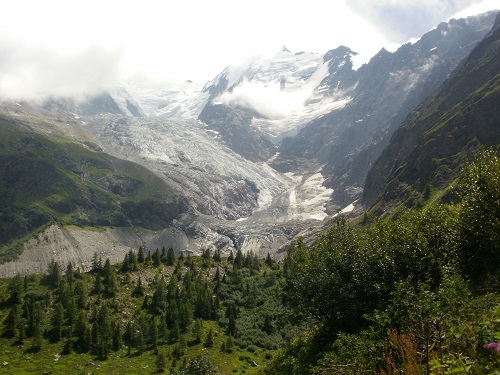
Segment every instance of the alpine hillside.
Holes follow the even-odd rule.
[[[460,95],[482,89],[494,104],[494,53],[487,47],[489,57],[480,58],[481,52],[475,47],[488,35],[484,43],[496,34],[490,33],[497,11],[442,23],[413,43],[407,43],[392,53],[383,49],[364,65],[358,66],[356,52],[342,45],[323,54],[304,52],[291,53],[285,46],[276,55],[257,58],[237,67],[228,67],[204,86],[188,81],[169,87],[144,88],[128,82],[87,98],[51,98],[42,102],[4,102],[0,104],[2,142],[1,187],[3,194],[1,219],[6,225],[1,240],[3,260],[20,259],[0,266],[0,276],[42,270],[54,254],[62,264],[69,260],[86,270],[95,249],[107,248],[112,262],[119,261],[128,250],[141,246],[151,250],[164,246],[173,246],[177,252],[200,254],[206,249],[219,250],[226,255],[237,249],[261,255],[282,253],[291,240],[299,236],[308,236],[324,229],[339,208],[346,212],[361,207],[362,186],[370,168],[408,114],[445,82],[453,82]],[[364,202],[372,204],[386,180],[376,180],[372,171]],[[457,103],[468,99],[457,94],[447,95]],[[475,82],[467,91],[459,81]],[[472,107],[480,101],[470,98]]]

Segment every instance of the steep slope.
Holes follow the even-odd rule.
[[[366,173],[387,144],[390,137],[411,110],[422,100],[440,85],[458,64],[487,33],[494,21],[495,13],[491,12],[480,16],[443,23],[413,44],[405,44],[393,53],[383,50],[373,57],[370,62],[347,76],[354,83],[349,91],[343,91],[350,99],[343,108],[337,109],[308,123],[296,136],[284,140],[279,155],[272,165],[280,171],[287,171],[299,168],[307,168],[310,164],[323,166],[323,172],[328,178],[326,185],[334,189],[333,199],[334,209],[352,202],[360,196]],[[330,93],[335,90],[335,86],[330,88]]]
[[[53,222],[83,226],[135,226],[152,229],[163,228],[188,209],[188,203],[172,188],[150,171],[137,164],[115,158],[102,152],[76,125],[71,116],[54,119],[53,114],[25,104],[2,104],[0,116],[0,213],[0,245],[30,233],[38,228]],[[6,247],[0,253],[0,261],[13,256],[12,248]]]
[[[432,188],[443,189],[456,177],[464,162],[482,145],[497,146],[500,142],[500,67],[500,15],[498,15],[494,26],[489,34],[470,54],[436,92],[431,95],[410,114],[393,136],[389,144],[368,174],[363,196],[364,203],[369,206],[377,203],[377,213],[381,214],[382,210],[398,204],[403,204],[410,207],[420,204],[427,198]]]
[[[298,129],[310,120],[335,108],[344,105],[345,101],[336,102],[336,98],[330,96],[327,89],[331,82],[327,80],[328,75],[342,74],[347,67],[351,67],[350,56],[354,53],[344,46],[323,55],[301,52],[293,54],[285,47],[274,56],[260,58],[243,66],[227,68],[203,89],[209,96],[209,102],[200,114],[199,119],[206,123],[208,127],[219,132],[224,142],[234,151],[251,160],[258,161],[266,161],[278,151],[276,146],[286,136],[295,135]]]

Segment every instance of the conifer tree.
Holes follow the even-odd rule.
[[[109,313],[109,307],[104,303],[99,312],[98,325],[99,332],[99,336],[98,349],[99,347],[98,355],[103,358],[107,358],[107,357],[111,343],[112,337],[111,319]]]
[[[43,310],[40,302],[35,302],[33,305],[33,328],[32,345],[33,349],[39,351],[42,347],[43,342],[44,326],[44,319]]]
[[[137,271],[138,269],[138,261],[137,256],[133,250],[129,250],[128,254],[129,270],[132,271]]]
[[[155,252],[153,254],[152,258],[154,267],[158,267],[161,263],[161,257],[159,249],[157,248]]]
[[[65,316],[64,308],[61,302],[60,302],[55,305],[51,321],[52,324],[51,337],[54,342],[59,342],[62,337],[62,333],[64,322],[64,314]]]
[[[79,309],[85,309],[86,305],[87,305],[88,295],[87,283],[85,281],[81,280],[77,280],[75,284],[74,293],[75,297],[76,307]]]
[[[61,271],[59,263],[53,259],[52,259],[48,266],[47,271],[47,281],[49,285],[53,288],[57,287],[61,279]]]
[[[161,352],[157,354],[156,365],[156,372],[159,373],[163,373],[165,370],[167,362],[166,357],[164,353]]]
[[[126,253],[123,260],[122,265],[120,269],[120,270],[122,273],[126,273],[130,270],[129,265],[129,255],[130,254]]]
[[[99,256],[98,256],[97,252],[95,252],[92,259],[92,271],[96,273],[100,273],[102,269],[102,258]]]
[[[239,269],[243,267],[243,255],[241,249],[238,249],[235,257],[233,263],[233,267],[237,269]]]
[[[159,352],[158,351],[158,327],[156,318],[152,318],[154,319],[151,319],[151,323],[149,329],[149,336],[152,348],[155,353]]]
[[[145,255],[144,250],[142,246],[140,246],[138,252],[137,258],[138,262],[142,264],[143,263],[145,262]]]
[[[208,333],[205,341],[204,344],[205,347],[209,348],[213,347],[214,342],[213,339],[213,332],[212,327],[211,327]]]
[[[151,309],[154,314],[158,315],[165,311],[167,306],[167,287],[162,276],[156,285],[155,291],[152,297],[151,305]]]
[[[78,317],[75,323],[74,331],[73,331],[76,338],[76,344],[82,352],[88,351],[88,343],[86,340],[87,330],[89,330],[89,326],[87,316],[85,312],[81,310],[78,315]]]
[[[173,326],[172,331],[171,329],[169,339],[171,343],[173,343],[177,342],[180,338],[180,331],[179,324],[177,320],[175,320]]]
[[[73,286],[74,278],[74,269],[72,264],[71,261],[69,261],[66,270],[66,275],[65,273],[66,279],[67,281],[71,288]]]
[[[122,345],[122,334],[120,324],[116,323],[118,322],[113,321],[112,324],[112,333],[113,331],[112,338],[112,347],[114,351],[117,351],[121,349]]]
[[[201,343],[203,339],[203,324],[201,319],[197,319],[195,322],[193,329],[193,337],[195,342],[197,343]]]
[[[165,314],[162,314],[159,319],[158,328],[158,334],[159,342],[160,340],[163,344],[167,339],[168,337],[168,330],[166,322],[166,318]]]
[[[116,274],[112,266],[111,266],[109,258],[107,258],[103,269],[103,282],[102,282],[104,289],[105,293],[110,296],[114,296],[117,290],[118,285],[117,284]]]
[[[23,303],[24,287],[23,279],[22,278],[20,274],[16,274],[9,283],[8,288],[10,295],[9,301],[14,304],[19,304]]]
[[[3,332],[4,336],[8,337],[12,337],[16,336],[19,324],[21,320],[21,309],[19,304],[13,304],[10,309],[7,318],[4,322],[4,327]]]
[[[132,293],[132,296],[135,297],[140,297],[144,295],[144,288],[142,285],[142,280],[140,276],[139,276],[137,280],[137,283],[135,288]]]
[[[132,323],[129,321],[127,324],[123,337],[123,340],[128,350],[128,354],[129,356],[131,352],[131,348],[133,344],[133,330]]]
[[[175,263],[176,258],[175,256],[175,252],[173,248],[171,247],[169,247],[167,251],[166,262],[167,265],[169,266],[173,266]]]

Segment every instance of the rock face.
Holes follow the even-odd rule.
[[[498,63],[500,56],[500,40],[499,15],[497,21],[489,34],[457,68],[438,90],[419,105],[407,118],[393,136],[390,143],[369,172],[363,196],[364,203],[369,206],[377,202],[380,206],[379,211],[394,204],[403,204],[409,207],[417,205],[424,199],[425,190],[431,188],[444,188],[457,176],[462,165],[480,145],[497,146],[500,142],[500,68]]]
[[[305,164],[310,161],[324,165],[323,172],[328,178],[326,185],[334,189],[333,200],[334,208],[340,207],[360,197],[367,171],[388,143],[391,136],[412,109],[428,95],[439,87],[459,63],[487,33],[494,21],[495,13],[491,12],[484,15],[463,20],[452,20],[448,23],[443,23],[425,35],[417,43],[404,45],[393,53],[383,50],[355,72],[344,72],[349,82],[355,82],[352,89],[345,93],[351,98],[344,107],[309,122],[296,136],[284,141],[280,150],[280,154],[272,165],[281,171],[289,170],[295,166]],[[335,85],[328,84],[329,90],[334,89]],[[329,80],[333,82],[330,73]]]
[[[252,118],[261,116],[258,113],[250,109],[242,108],[231,108],[222,104],[210,104],[205,107],[199,116],[199,120],[207,124],[207,128],[218,133],[222,142],[228,146],[232,150],[246,159],[255,162],[263,162],[268,160],[277,152],[278,147],[268,140],[256,129],[251,126]]]

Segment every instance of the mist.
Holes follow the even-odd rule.
[[[0,46],[0,91],[0,100],[41,100],[48,97],[77,97],[94,94],[118,82],[120,75],[121,51],[117,49],[104,49],[100,47],[94,46],[69,54],[26,42],[22,42],[6,39],[0,39]]]
[[[385,35],[388,39],[401,43],[405,42],[413,38],[421,36],[433,28],[441,22],[445,21],[458,12],[468,7],[481,2],[481,0],[450,0],[446,1],[438,0],[420,0],[416,1],[400,0],[381,0],[377,1],[367,0],[352,0],[347,3],[350,8],[357,14],[373,25]]]

